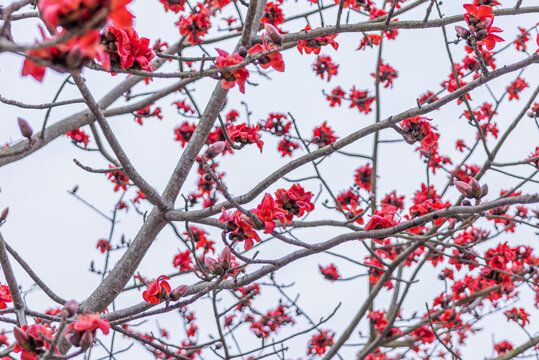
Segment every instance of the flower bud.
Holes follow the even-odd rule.
[[[87,330],[85,330],[80,340],[80,344],[81,349],[85,350],[86,349],[93,345],[94,339],[94,335],[91,331]]]
[[[29,345],[30,345],[29,340],[29,338],[26,332],[22,329],[18,327],[15,327],[13,331],[14,336],[16,340],[20,347],[25,348]]]
[[[482,190],[480,185],[476,179],[475,178],[471,178],[469,185],[471,188],[470,197],[477,198],[475,199],[479,199],[481,198]]]
[[[461,204],[463,205],[461,206],[470,206],[472,205],[470,201],[466,199],[464,200],[463,200]]]
[[[458,34],[461,38],[466,39],[468,38],[470,34],[469,30],[461,26],[455,26],[455,29]]]
[[[81,333],[77,331],[75,332],[71,331],[65,335],[65,337],[69,343],[70,342],[73,346],[79,347],[81,339]]]
[[[247,50],[244,46],[240,46],[238,49],[238,54],[242,57],[244,58],[248,54]]]
[[[215,158],[215,157],[223,152],[226,146],[226,142],[224,141],[217,141],[209,146],[205,153],[206,158],[211,159]]]
[[[173,301],[177,301],[187,292],[188,288],[188,286],[186,285],[181,285],[176,288],[170,293],[170,297]]]
[[[32,129],[26,120],[22,119],[23,118],[18,118],[18,124],[22,135],[28,139],[30,139],[33,134],[33,130]]]
[[[470,196],[471,190],[471,186],[468,184],[462,181],[454,181],[454,184],[458,191],[462,193],[463,195],[467,197],[472,197]]]
[[[71,191],[73,194],[77,192],[79,188],[78,184],[77,186],[76,184],[72,189]]]
[[[65,303],[63,308],[62,311],[65,311],[67,315],[68,318],[74,316],[77,312],[79,305],[77,301],[75,300],[70,300]]]
[[[488,193],[488,186],[487,184],[483,184],[481,187],[481,197],[483,197],[487,195]]]
[[[230,267],[231,257],[231,251],[229,247],[227,245],[223,250],[219,258],[221,266],[226,270]]]
[[[217,261],[214,259],[209,257],[205,257],[204,260],[205,265],[213,272],[215,268],[216,264],[217,266]]]
[[[493,21],[494,20],[490,17],[488,17],[484,19],[476,25],[476,29],[488,29],[491,25]]]
[[[0,216],[0,222],[4,221],[7,217],[9,212],[9,207],[6,207],[2,212]]]
[[[488,34],[488,31],[486,29],[482,29],[476,33],[476,40],[479,41],[480,41],[486,38]]]
[[[278,29],[274,26],[268,23],[265,23],[264,26],[266,33],[270,38],[273,43],[277,45],[282,45],[282,42],[283,38]]]

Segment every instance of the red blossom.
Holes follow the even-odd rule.
[[[337,75],[339,66],[332,62],[331,56],[324,56],[322,55],[317,57],[316,61],[313,65],[313,69],[319,77],[320,76],[323,80],[327,74],[327,81],[329,82],[332,76]]]
[[[245,93],[245,83],[249,75],[248,69],[243,68],[234,70],[221,72],[222,82],[222,87],[225,89],[232,89],[237,82],[240,92]],[[239,64],[244,60],[239,54],[235,53],[230,56],[226,51],[219,49],[215,49],[219,54],[216,60],[216,64],[217,68],[223,68]]]
[[[181,16],[178,22],[175,24],[178,25],[182,36],[187,36],[187,40],[193,44],[196,44],[202,42],[201,37],[207,33],[211,26],[210,19],[210,12],[207,6],[203,5],[202,3],[198,3],[192,13],[187,17]]]
[[[232,124],[227,127],[227,132],[231,140],[242,145],[252,144],[256,144],[262,153],[263,145],[264,144],[261,140],[259,134],[260,128],[259,124],[254,127],[244,124],[234,125]]]
[[[378,76],[378,82],[385,83],[384,87],[386,88],[393,85],[393,80],[398,77],[398,72],[389,65],[382,62],[380,62],[378,73],[371,73],[371,76],[375,78]]]
[[[293,184],[289,190],[278,189],[275,194],[276,202],[275,200],[276,206],[286,211],[287,212],[286,217],[287,222],[290,223],[294,216],[299,217],[303,216],[305,212],[310,212],[314,209],[314,205],[311,200],[314,194],[310,192],[306,192],[302,186],[298,184]]]
[[[86,148],[89,142],[89,137],[84,131],[77,129],[76,129],[64,134],[67,136],[71,138],[74,144],[79,143],[80,143],[84,144],[84,148]]]
[[[292,152],[297,149],[299,149],[300,145],[298,143],[286,138],[284,138],[279,142],[278,146],[278,150],[281,154],[283,157],[289,155],[287,156],[292,156]]]
[[[371,191],[372,169],[370,163],[367,163],[367,164],[355,170],[355,181],[356,185],[368,191]]]
[[[323,46],[330,45],[337,51],[339,44],[334,40],[337,34],[331,34],[333,35],[328,35],[317,37],[313,39],[309,40],[302,40],[298,41],[297,48],[302,55],[304,50],[307,55],[313,53],[315,54],[319,54]],[[302,31],[309,31],[313,29],[309,26],[311,25],[307,25]]]
[[[10,303],[13,302],[11,294],[8,286],[6,285],[1,285],[0,283],[0,309],[4,309],[8,307],[6,303]]]
[[[285,66],[280,52],[272,52],[258,58],[258,63],[262,68],[266,69],[271,66],[277,71],[284,72]],[[267,43],[264,35],[262,36],[263,44],[256,44],[251,48],[247,52],[251,54],[266,53],[272,51],[276,48],[276,45],[272,43]]]
[[[527,324],[530,324],[529,315],[523,308],[513,308],[510,310],[508,310],[504,312],[504,313],[507,318],[507,320],[510,320],[515,322],[519,324],[523,327]]]
[[[515,99],[519,100],[519,93],[529,86],[529,85],[524,79],[519,77],[514,81],[506,88],[509,95],[509,100]]]
[[[330,102],[330,106],[333,107],[337,104],[340,106],[341,104],[341,100],[345,98],[344,97],[346,94],[344,90],[339,86],[332,90],[330,95],[327,95],[326,99]]]
[[[223,222],[228,224],[226,230],[229,234],[229,239],[233,241],[245,241],[244,246],[246,252],[254,245],[254,240],[260,243],[260,239],[257,233],[253,229],[254,223],[250,218],[243,214],[238,210],[232,213],[227,212],[223,207],[222,214],[218,221]]]
[[[326,352],[327,348],[334,344],[334,333],[329,330],[319,330],[319,333],[315,335],[310,339],[308,344],[307,355],[322,355]]]
[[[162,279],[171,279],[167,276],[161,275],[154,281],[150,282],[147,289],[143,293],[143,299],[147,302],[151,304],[158,304],[171,292],[171,288],[167,281]]]
[[[174,133],[176,137],[175,141],[180,141],[182,149],[188,143],[192,136],[196,128],[196,124],[189,124],[189,122],[185,121],[182,124],[174,129]]]
[[[193,266],[191,257],[191,253],[188,249],[187,251],[178,253],[174,258],[173,261],[173,266],[180,269],[178,271],[183,272],[193,268]]]
[[[273,198],[270,194],[265,194],[265,195],[262,201],[258,206],[257,209],[253,209],[252,212],[265,224],[264,233],[271,233],[274,229],[276,225],[274,221],[276,217],[283,225],[286,224],[286,217],[285,219],[286,212],[277,205],[276,204]]]
[[[325,279],[330,281],[334,281],[340,278],[340,276],[334,264],[331,264],[326,267],[322,267],[320,264],[319,267],[320,272],[324,277]]]
[[[130,28],[121,28],[113,24],[108,27],[106,32],[102,37],[102,41],[105,46],[112,65],[121,67],[123,69],[129,69],[142,70],[151,72],[153,70],[150,64],[151,60],[156,56],[149,46],[149,39],[145,38],[140,38],[134,29]]]
[[[375,101],[375,97],[369,95],[368,90],[362,90],[364,91],[356,90],[355,86],[350,90],[350,94],[349,96],[351,101],[350,108],[356,107],[360,112],[367,114],[373,110],[369,106]]]
[[[311,141],[316,144],[320,147],[326,146],[335,142],[338,138],[334,136],[334,132],[331,128],[327,126],[326,120],[322,125],[318,127],[313,130],[313,136]]]
[[[112,248],[108,240],[104,239],[100,239],[97,243],[96,248],[100,250],[103,254],[104,253],[111,250]]]
[[[285,20],[282,10],[279,6],[283,3],[280,1],[277,2],[269,1],[266,4],[264,12],[261,21],[262,25],[267,23],[272,25],[276,27],[284,22]]]
[[[163,4],[165,11],[169,11],[169,10],[175,13],[185,10],[185,6],[186,0],[158,0]]]

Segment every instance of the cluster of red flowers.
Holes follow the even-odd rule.
[[[265,8],[261,21],[262,24],[270,24],[276,27],[281,24],[284,23],[285,19],[281,8],[279,7],[283,4],[283,0],[276,0],[276,2],[270,1],[267,2]]]
[[[368,90],[356,90],[355,85],[350,91],[349,97],[350,98],[346,99],[346,92],[339,86],[332,90],[330,94],[325,97],[330,103],[331,107],[342,104],[342,100],[345,99],[350,101],[350,109],[355,107],[361,112],[368,114],[373,110],[369,107],[375,100],[374,96],[370,96]]]
[[[307,355],[322,355],[326,352],[328,347],[332,346],[334,343],[334,339],[335,333],[329,330],[319,330],[319,333],[314,335],[310,340],[308,344]]]
[[[519,93],[523,91],[525,88],[529,87],[529,85],[524,79],[519,77],[519,78],[514,81],[507,87],[507,91],[509,95],[509,100],[510,100],[514,99],[519,100]]]
[[[250,315],[247,315],[244,320],[251,323],[250,328],[257,337],[262,338],[266,338],[270,336],[270,334],[275,332],[281,327],[288,324],[294,324],[294,320],[286,312],[288,307],[285,305],[280,305],[274,310],[270,310],[264,315],[260,316],[260,319],[256,320],[255,318]]]
[[[175,24],[179,26],[181,36],[187,36],[187,40],[193,44],[196,44],[202,42],[201,37],[207,33],[211,26],[210,19],[210,11],[208,7],[201,3],[198,3],[192,13],[187,17],[181,16],[179,21]]]
[[[472,39],[474,39],[479,46],[485,45],[489,51],[495,47],[495,43],[505,41],[501,38],[493,33],[503,32],[501,29],[492,26],[494,15],[492,12],[492,7],[487,5],[478,6],[470,4],[463,5],[467,12],[464,16],[465,20],[469,27],[469,30],[461,27],[455,27],[460,36],[468,42],[468,45],[472,46]]]

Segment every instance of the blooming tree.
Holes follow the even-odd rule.
[[[13,80],[0,83],[3,112],[0,166],[9,169],[0,199],[0,262],[4,276],[0,285],[1,359],[137,358],[186,359],[338,358],[375,360],[488,358],[497,360],[539,356],[539,335],[533,327],[539,304],[539,258],[536,252],[538,228],[539,136],[537,4],[530,0],[473,0],[444,3],[433,0],[206,0],[21,0],[0,6],[0,58]],[[74,173],[67,194],[40,182],[62,173]],[[45,151],[59,142],[62,149],[53,156]],[[71,200],[68,211],[57,205],[65,198]],[[32,167],[39,166],[40,176],[27,177]],[[39,231],[40,237],[25,241],[29,231]],[[52,194],[58,204],[38,200]],[[38,156],[43,167],[28,162]],[[51,278],[46,270],[62,269]],[[71,276],[78,277],[72,286],[65,280]],[[67,245],[53,246],[55,238]],[[74,163],[61,162],[68,155]],[[94,253],[84,250],[88,242]]]

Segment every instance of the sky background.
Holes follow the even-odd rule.
[[[9,220],[1,229],[6,241],[16,249],[48,285],[62,297],[83,300],[100,283],[100,277],[88,271],[92,259],[100,269],[105,257],[95,249],[97,240],[109,237],[109,222],[68,193],[75,184],[79,184],[79,195],[107,214],[120,197],[104,174],[89,174],[73,164],[73,157],[93,168],[105,168],[109,164],[96,153],[79,150],[65,137],[61,137],[23,160],[0,168],[0,209],[10,206]],[[252,112],[251,121],[265,119],[270,112],[293,113],[303,137],[311,138],[313,128],[325,121],[342,137],[374,122],[374,111],[367,115],[346,107],[331,108],[322,93],[340,85],[346,92],[352,87],[374,91],[371,74],[375,69],[377,48],[357,51],[362,34],[351,33],[338,35],[339,52],[325,46],[320,54],[329,55],[339,64],[339,73],[328,82],[316,76],[311,68],[315,55],[302,55],[294,48],[283,53],[286,69],[285,73],[269,72],[270,79],[257,75],[251,65],[251,79],[259,86],[246,86],[245,95],[235,88],[230,91],[224,114],[234,108],[240,113],[239,123],[246,121],[245,101]],[[393,88],[381,89],[382,119],[416,106],[416,98],[428,90],[436,91],[451,72],[440,29],[399,31],[397,41],[384,41],[383,61],[400,71]],[[343,278],[363,273],[364,269],[325,253],[292,264],[275,274],[278,283],[295,284],[285,290],[292,299],[299,293],[298,305],[315,320],[327,315],[342,301],[341,306],[335,316],[320,328],[335,330],[338,337],[367,294],[366,277],[347,282],[328,283],[318,273],[318,265],[336,264]],[[162,108],[164,119],[148,118],[141,127],[129,114],[108,119],[117,137],[139,172],[160,192],[165,186],[182,150],[174,138],[173,129],[184,120],[170,103],[187,97],[175,92],[156,104]],[[277,140],[265,133],[263,153],[252,144],[236,154],[219,159],[221,170],[227,173],[225,180],[233,196],[242,194],[289,160],[276,154]],[[412,146],[403,143],[383,144],[380,150],[379,194],[383,195],[395,189],[407,197],[406,206],[412,204],[409,198],[425,180],[424,165]],[[42,84],[29,77],[21,78],[22,58],[2,53],[0,57],[0,95],[32,104],[50,102],[66,75],[48,69]],[[466,341],[463,359],[480,359],[493,355],[493,343],[507,339],[518,345],[526,340],[526,335],[516,324],[508,323],[502,314],[488,316],[476,326],[486,329]],[[141,37],[173,43],[180,34],[174,24],[179,15],[165,12],[157,0],[137,0],[129,7],[136,16],[135,27]],[[455,139],[464,139],[467,144],[473,143],[475,133],[461,116],[464,108],[453,103],[427,115],[440,132],[440,153],[451,155],[455,163],[462,158],[454,149]],[[173,271],[172,260],[178,249],[185,250],[167,227],[158,237],[139,267],[140,273],[150,278]],[[353,185],[354,170],[366,164],[366,160],[333,154],[319,168],[335,194]],[[496,160],[500,162],[521,160],[529,156],[537,145],[537,128],[529,117],[518,125]],[[436,271],[427,263],[404,305],[404,315],[409,316],[415,311],[424,312],[426,304],[444,290],[444,283],[436,279]],[[25,118],[36,131],[41,128],[44,113],[1,104],[0,143],[13,143],[21,139],[16,118]],[[523,102],[503,102],[495,119],[501,131],[512,121],[538,84],[539,72],[536,64],[522,74],[531,86],[521,93]],[[503,29],[504,45],[516,37],[517,26],[530,27],[538,20],[535,14],[516,17],[496,17],[494,25]],[[143,219],[131,208],[128,213],[122,212],[111,243],[118,244],[121,235],[133,239]],[[83,74],[97,100],[123,78],[85,70]],[[155,331],[157,322],[171,332],[171,341],[181,342],[185,337],[182,321],[175,313],[148,320],[146,329]],[[202,299],[195,305],[201,336],[199,342],[207,340],[206,334],[216,332],[209,299]],[[31,19],[12,24],[15,41],[29,43],[39,37],[36,23]],[[491,189],[487,199],[494,199],[501,191],[517,184],[516,180],[495,172],[483,177]],[[512,247],[518,244],[537,244],[537,237],[530,228],[521,227],[515,235],[503,235],[488,245],[507,240]],[[203,109],[215,85],[216,80],[204,79],[190,86],[198,105]],[[342,232],[332,228],[296,231],[301,240],[312,243],[326,240]],[[265,287],[253,305],[262,312],[276,307],[281,296],[276,290]],[[537,331],[538,312],[532,307],[534,294],[522,286],[520,303],[531,313],[530,333]],[[316,332],[289,341],[288,359],[305,357],[307,340]],[[26,299],[31,308],[43,311],[55,305],[39,291],[28,292]],[[337,251],[361,262],[366,255],[363,246],[355,241],[339,247]],[[311,219],[337,218],[338,214],[323,207],[322,202],[330,197],[322,191]],[[262,245],[260,258],[281,257],[291,251],[290,247]],[[80,105],[53,108],[49,122],[53,123],[85,107]],[[371,154],[372,137],[367,137],[345,148],[347,152]],[[499,66],[523,59],[527,56],[512,49],[499,54],[495,62]],[[115,308],[122,308],[142,301],[141,292],[133,291],[118,298]],[[260,341],[248,330],[240,330],[238,338],[243,351],[249,349]],[[498,98],[508,83],[516,78],[516,72],[492,81],[491,89]],[[303,0],[285,5],[285,17],[314,8]],[[493,99],[484,87],[471,92],[473,108]],[[442,8],[446,15],[463,14],[462,0],[444,1]],[[154,358],[136,343],[133,351],[118,355],[116,359]],[[296,327],[283,327],[277,334],[278,339],[310,326],[297,315]],[[138,93],[165,86],[175,80],[155,79],[148,87],[140,83],[132,92]],[[292,179],[313,175],[312,165],[308,164],[288,175]],[[426,3],[398,19],[423,19]],[[305,27],[305,19],[283,24],[284,31],[295,32]],[[81,97],[75,86],[67,85],[59,100]],[[32,282],[16,264],[15,270],[24,289],[32,289]],[[375,304],[376,310],[387,310],[388,293],[384,291]],[[451,47],[455,61],[461,61],[465,56],[462,44]],[[304,189],[317,194],[320,189],[319,181],[302,182]],[[431,180],[435,186],[442,187],[448,179],[441,171]],[[195,177],[189,177],[181,194],[189,194],[195,188]],[[340,352],[344,359],[352,359],[358,348],[344,347]],[[526,177],[534,170],[528,166],[519,166],[513,172]],[[392,130],[383,130],[381,139],[398,139],[399,135]],[[218,47],[231,52],[237,39],[220,43]],[[222,249],[217,232],[204,226],[216,243],[218,251]],[[194,278],[171,279],[171,285],[191,284]],[[481,164],[485,157],[479,150],[469,162]],[[326,23],[333,24],[336,8],[325,13]],[[282,181],[267,189],[271,193],[290,184]],[[455,202],[458,194],[451,189],[444,199]],[[310,16],[312,28],[319,26],[319,16]],[[219,305],[221,309],[230,303],[230,297],[225,295]],[[198,56],[201,50],[193,48],[183,54]],[[125,200],[135,198],[135,188],[128,190]],[[361,343],[356,330],[349,343]],[[210,351],[204,351],[203,359],[215,359]],[[452,24],[448,29],[450,39],[456,39]],[[537,192],[537,187],[525,186],[522,191]],[[524,0],[522,6],[536,5],[535,0]],[[514,1],[503,0],[503,7],[513,6]],[[537,50],[533,40],[528,43],[530,51]],[[362,21],[360,16],[350,16],[351,22]],[[228,6],[223,13],[233,15],[232,7]],[[262,196],[248,205],[255,208]],[[461,270],[455,277],[463,277],[467,270]],[[99,336],[106,344],[112,337]],[[113,263],[120,256],[117,252],[112,254]],[[172,63],[163,69],[175,70]],[[365,330],[365,320],[357,330]],[[211,33],[206,38],[221,34]]]

